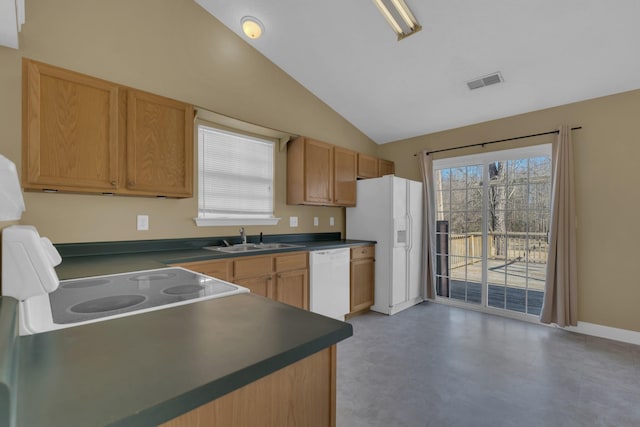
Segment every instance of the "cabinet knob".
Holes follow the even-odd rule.
[[[112,180],[110,184],[113,186],[116,186],[117,184],[117,183],[114,179],[113,182]]]
[[[135,181],[130,180],[129,182],[128,180],[128,185],[131,186],[135,186]]]

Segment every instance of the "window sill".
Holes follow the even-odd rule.
[[[262,225],[277,225],[281,218],[208,218],[199,218],[197,217],[193,219],[198,227],[215,226],[239,226]]]

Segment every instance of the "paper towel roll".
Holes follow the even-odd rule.
[[[15,164],[5,157],[0,154],[0,221],[10,221],[19,220],[25,209],[25,205]]]

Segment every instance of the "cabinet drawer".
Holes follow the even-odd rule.
[[[277,255],[275,258],[275,271],[279,272],[300,269],[306,269],[308,265],[308,252],[300,252],[296,253],[283,255]]]
[[[206,261],[192,262],[172,265],[172,266],[181,267],[216,278],[227,281],[230,281],[232,277],[232,260],[226,259],[224,260]]]
[[[272,255],[264,255],[266,256],[244,257],[235,259],[234,266],[235,273],[234,275],[235,279],[238,279],[265,275],[269,275],[272,271]]]
[[[374,258],[375,254],[375,246],[372,245],[368,246],[351,247],[351,259],[357,259]]]

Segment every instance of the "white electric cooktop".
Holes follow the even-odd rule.
[[[73,324],[113,316],[119,317],[124,314],[150,310],[172,306],[244,292],[248,292],[245,288],[217,279],[180,268],[159,269],[133,272],[60,281],[58,289],[48,295],[54,324]]]

